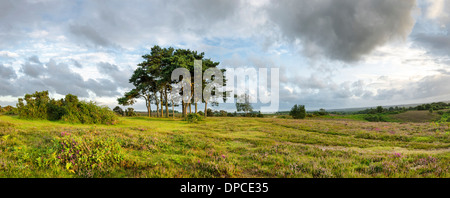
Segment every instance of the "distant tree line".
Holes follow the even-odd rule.
[[[59,100],[53,99],[49,97],[48,91],[43,91],[41,92],[36,92],[33,94],[27,94],[22,98],[18,98],[17,109],[17,113],[21,119],[53,120],[51,121],[61,120],[72,123],[95,124],[114,124],[117,122],[117,118],[113,111],[111,111],[107,106],[99,106],[92,102],[79,101],[77,96],[70,94],[66,95],[65,98]]]
[[[412,110],[419,110],[419,111],[423,110],[427,110],[431,112],[435,111],[436,110],[449,109],[450,107],[450,103],[440,102],[435,102],[433,103],[423,104],[415,106],[407,107],[398,107],[398,106],[386,108],[379,106],[375,108],[370,108],[360,111],[353,113],[354,114],[372,114],[385,113],[389,113],[393,114],[400,113]]]

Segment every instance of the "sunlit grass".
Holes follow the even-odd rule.
[[[211,117],[198,123],[189,123],[180,119],[139,117],[123,118],[115,125],[93,125],[71,124],[60,122],[23,120],[14,117],[0,116],[0,177],[201,177],[351,177],[449,177],[450,147],[449,125],[430,123],[393,123],[383,122],[375,123],[349,119],[310,119],[302,120],[267,118],[251,118],[239,117],[219,118]],[[54,143],[69,142],[81,143],[85,141],[86,147],[69,146],[63,148]],[[98,149],[89,155],[75,154],[88,149]]]

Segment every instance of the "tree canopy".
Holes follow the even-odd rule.
[[[201,71],[202,73],[209,68],[216,68],[219,64],[219,62],[215,62],[210,59],[206,59],[204,52],[199,53],[188,49],[162,48],[157,45],[151,48],[150,53],[142,56],[144,60],[142,63],[139,63],[137,68],[134,72],[129,81],[134,87],[133,89],[125,93],[123,97],[118,98],[118,103],[125,106],[135,104],[137,98],[141,98],[145,100],[148,116],[151,117],[151,105],[155,103],[157,110],[157,117],[163,117],[164,113],[163,109],[165,105],[165,117],[169,116],[168,106],[172,106],[172,113],[175,111],[173,107],[178,105],[171,94],[171,92],[176,83],[170,79],[173,71],[178,68],[185,68],[190,74],[191,78],[189,86],[194,86],[194,60],[202,60]],[[189,102],[181,101],[183,117],[187,114],[189,106],[189,112],[191,112],[191,105],[195,104],[195,113],[197,113],[197,102],[205,102],[205,110],[207,105],[207,101],[196,101],[192,96]],[[186,93],[191,96],[194,95],[194,89],[191,88],[191,93]],[[202,79],[202,85],[201,90],[205,86],[206,82]],[[225,72],[225,70],[220,71]]]

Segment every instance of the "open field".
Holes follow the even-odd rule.
[[[115,125],[93,125],[71,124],[60,122],[20,120],[16,117],[0,116],[0,177],[156,177],[160,178],[185,177],[207,178],[224,177],[283,177],[408,177],[449,177],[450,155],[450,124],[422,123],[402,123],[380,122],[375,123],[349,119],[315,119],[297,120],[289,119],[232,117],[218,118],[212,117],[198,123],[188,123],[184,121],[164,118],[148,118],[144,117],[120,118],[120,123]]]
[[[391,115],[391,117],[395,119],[400,121],[415,122],[428,122],[437,120],[441,117],[440,116],[437,112],[431,113],[427,111],[408,111],[399,114]]]

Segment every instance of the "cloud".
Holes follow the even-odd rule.
[[[97,68],[99,72],[111,78],[116,85],[117,86],[123,88],[132,88],[130,83],[129,82],[129,78],[131,77],[132,73],[132,72],[131,68],[125,69],[121,69],[116,65],[105,62],[101,62],[97,63]]]
[[[52,59],[45,63],[40,61],[38,56],[31,56],[24,61],[19,70],[22,75],[18,76],[12,68],[0,64],[1,87],[0,96],[22,96],[27,93],[32,93],[36,91],[48,90],[53,93],[64,95],[71,93],[85,98],[94,96],[99,97],[115,97],[120,95],[118,88],[127,86],[127,82],[124,82],[125,76],[128,77],[127,73],[119,69],[118,66],[108,63],[101,63],[103,69],[101,69],[106,75],[111,77],[112,79],[101,78],[91,79],[84,80],[81,74],[73,71],[67,63],[59,62],[59,63]]]
[[[0,1],[0,48],[6,48],[18,43],[30,37],[36,36],[34,30],[45,30],[48,22],[51,21],[55,23],[58,23],[57,17],[71,13],[67,10],[72,7],[75,2],[65,2],[54,0],[42,1],[16,0],[14,1]]]
[[[185,42],[189,39],[195,40],[201,38],[198,36],[206,35],[211,32],[215,32],[220,22],[225,21],[232,16],[240,5],[240,0],[217,0],[213,1],[205,0],[181,1],[176,0],[166,1],[128,1],[112,0],[105,3],[102,1],[88,1],[84,2],[79,9],[77,20],[72,21],[67,27],[70,36],[73,41],[91,47],[116,48],[116,49],[127,48],[132,48],[150,43],[142,43],[142,41],[153,43],[159,41],[169,40],[171,45],[176,41]]]
[[[422,46],[428,49],[428,51],[434,54],[439,55],[447,55],[450,50],[450,36],[446,34],[429,34],[419,33],[421,34],[417,34],[414,36],[414,40]]]
[[[11,58],[16,58],[20,56],[16,53],[7,51],[0,51],[0,57]]]
[[[44,72],[45,69],[43,65],[39,63],[35,63],[32,61],[29,60],[32,58],[29,58],[29,59],[26,63],[22,64],[20,71],[21,72],[30,77],[34,77],[35,78],[40,76],[45,73]]]
[[[448,52],[450,49],[450,36],[448,33],[450,30],[450,14],[448,14],[447,10],[450,10],[450,1],[442,0],[426,0],[422,6],[423,16],[418,20],[411,37],[416,45],[425,49],[431,54],[437,56],[448,56]]]
[[[377,47],[383,45],[389,41],[398,38],[405,39],[411,31],[414,24],[414,20],[411,13],[415,5],[415,0],[389,1],[391,0],[343,0],[339,1],[331,0],[314,1],[302,0],[287,0],[285,1],[273,1],[268,10],[271,21],[277,24],[281,32],[289,42],[300,42],[304,53],[308,56],[317,57],[322,55],[331,59],[348,62],[357,61]]]
[[[82,68],[84,67],[80,64],[82,63],[80,63],[76,60],[75,59],[71,59],[71,60],[73,64],[76,68]]]
[[[16,78],[16,72],[11,67],[7,67],[0,63],[0,78],[3,79],[11,79]]]
[[[77,42],[80,42],[87,41],[86,43],[92,44],[94,48],[95,47],[106,47],[104,48],[111,47],[116,47],[116,44],[110,41],[100,34],[97,30],[90,26],[86,25],[81,25],[75,24],[69,26],[69,31],[77,38]]]
[[[445,0],[427,0],[428,5],[425,10],[425,14],[428,19],[436,19],[440,21],[442,23],[448,23],[448,22],[450,15],[446,12],[444,12],[450,8],[450,2],[449,2]]]

